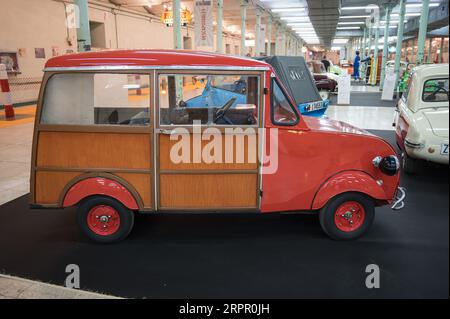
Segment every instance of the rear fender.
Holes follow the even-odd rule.
[[[334,175],[324,182],[316,193],[312,205],[311,209],[316,210],[320,209],[326,205],[329,200],[340,194],[351,192],[356,192],[364,194],[376,200],[390,200],[388,199],[384,190],[372,176],[362,171],[345,171]]]
[[[99,195],[108,196],[113,198],[122,203],[123,205],[132,210],[138,210],[139,208],[138,202],[129,190],[119,182],[115,180],[103,177],[90,177],[77,182],[72,185],[64,195],[63,203],[62,207],[68,207],[76,205],[82,200],[90,196]]]

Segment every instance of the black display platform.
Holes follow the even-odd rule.
[[[409,190],[406,208],[397,214],[386,207],[378,209],[374,226],[368,235],[356,242],[333,242],[322,233],[316,215],[183,215],[140,215],[136,220],[135,229],[127,240],[115,245],[100,245],[89,242],[78,233],[73,209],[64,210],[29,210],[26,195],[0,207],[0,271],[12,275],[63,285],[65,280],[65,267],[69,264],[78,264],[81,269],[81,284],[83,289],[126,297],[149,298],[382,298],[430,297],[449,298],[449,190],[448,167],[429,166],[420,176],[405,176],[402,183]],[[365,287],[365,266],[375,263],[381,268],[381,289],[370,290]],[[393,132],[378,131],[374,133],[393,140]]]

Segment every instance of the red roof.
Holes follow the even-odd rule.
[[[90,52],[59,56],[48,60],[45,66],[47,68],[83,67],[116,66],[174,66],[205,67],[270,67],[264,62],[251,59],[220,54],[205,52],[174,50],[110,50],[112,51]]]

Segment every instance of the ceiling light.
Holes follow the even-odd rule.
[[[350,40],[348,39],[334,39],[332,42],[335,44],[345,44]]]
[[[378,9],[379,7],[375,5],[370,5],[366,6],[356,6],[342,7],[341,10],[365,10]]]
[[[367,15],[351,15],[349,16],[340,16],[341,19],[353,19],[368,18],[371,16]]]
[[[346,27],[337,27],[337,30],[358,30],[361,28],[357,26],[348,26]]]
[[[406,8],[418,8],[422,7],[422,3],[413,3],[409,4],[406,4]],[[436,2],[431,2],[433,3],[429,3],[429,7],[436,7],[440,5],[440,4]]]
[[[338,25],[355,25],[355,24],[359,25],[363,25],[366,23],[364,22],[338,22]]]
[[[282,20],[293,22],[310,22],[309,18],[308,16],[298,17],[294,17],[290,16],[288,17],[281,17]]]
[[[269,9],[274,13],[293,12],[306,12],[306,8],[302,7],[298,7],[300,8],[275,8]]]

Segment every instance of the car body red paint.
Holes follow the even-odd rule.
[[[139,208],[136,200],[128,189],[116,181],[110,179],[99,177],[94,178],[89,178],[82,180],[71,187],[64,196],[63,207],[68,207],[76,205],[82,200],[90,196],[97,195],[102,195],[112,197],[120,202],[129,209],[138,210]]]

